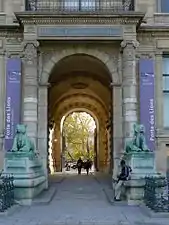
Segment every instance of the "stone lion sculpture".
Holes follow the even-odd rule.
[[[34,149],[34,144],[32,143],[30,139],[27,135],[26,130],[26,125],[22,124],[18,124],[16,127],[16,133],[14,139],[13,145],[11,151],[14,152],[34,152],[35,148]]]
[[[146,143],[145,134],[145,129],[144,125],[141,124],[137,125],[135,123],[134,128],[134,135],[132,140],[127,143],[126,142],[126,147],[125,151],[128,152],[144,152],[142,151],[146,152],[150,151],[150,150],[147,145]]]

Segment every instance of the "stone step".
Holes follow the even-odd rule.
[[[72,199],[72,200],[76,199],[91,200],[98,200],[99,199],[100,201],[100,197],[97,195],[94,196],[93,194],[93,196],[91,195],[92,196],[79,194],[76,194],[72,195],[58,195],[54,198],[56,199],[65,200],[63,199],[68,200]]]

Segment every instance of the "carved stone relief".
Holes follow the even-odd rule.
[[[136,48],[140,47],[139,46],[139,42],[135,41],[122,41],[121,44],[121,49],[123,53],[123,57],[125,61],[129,61],[133,60],[134,62],[135,58],[135,54]],[[132,64],[131,66],[133,66]]]
[[[6,38],[6,44],[9,45],[17,44],[21,44],[22,40],[22,38],[20,37],[13,37],[15,38],[9,37],[11,38]]]
[[[123,49],[127,47],[130,48],[138,48],[139,46],[139,42],[135,40],[136,41],[131,41],[125,40],[121,42],[121,48]]]
[[[154,53],[149,52],[145,53],[147,52],[142,53],[144,52],[138,52],[136,55],[136,59],[139,60],[141,58],[147,59],[154,58]]]
[[[36,63],[37,61],[37,50],[38,44],[36,43],[27,43],[24,48],[24,62],[30,65],[32,65]]]

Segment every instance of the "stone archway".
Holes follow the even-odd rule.
[[[48,112],[47,108],[49,104],[48,99],[48,88],[49,80],[51,76],[51,73],[54,73],[55,68],[59,63],[67,58],[71,58],[78,55],[80,56],[88,56],[93,58],[96,62],[100,62],[100,67],[104,68],[104,72],[100,86],[109,76],[107,84],[107,90],[111,88],[111,90],[109,90],[111,102],[110,101],[111,106],[106,106],[107,111],[108,109],[109,118],[113,119],[114,122],[110,122],[112,126],[113,130],[113,136],[114,137],[110,136],[110,142],[112,143],[111,150],[116,149],[120,149],[122,141],[122,123],[121,119],[122,115],[121,92],[121,85],[120,87],[121,78],[118,72],[118,65],[110,55],[101,50],[96,50],[95,48],[71,47],[64,50],[60,50],[56,51],[53,55],[47,62],[43,62],[41,68],[39,68],[40,73],[39,78],[40,83],[39,90],[39,102],[38,106],[39,116],[38,120],[40,125],[38,128],[38,147],[42,153],[42,157],[44,162],[44,166],[46,167],[47,155],[46,146],[47,148],[47,142],[48,122],[47,118]],[[93,92],[89,90],[88,93],[92,92],[92,97],[96,97],[104,104],[107,98],[102,99],[101,93],[99,97],[95,92],[99,93],[98,90],[93,91]],[[58,100],[63,98],[63,95],[66,99],[66,94],[61,93],[63,94]],[[57,77],[60,70],[59,68],[55,76]],[[93,75],[96,77],[93,79],[97,79],[97,73]],[[113,108],[113,112],[110,113],[110,108]],[[42,122],[44,115],[46,119]],[[70,106],[75,108],[78,106]],[[65,75],[63,73],[63,78]],[[74,92],[70,93],[73,94]]]
[[[61,168],[61,164],[60,160],[61,150],[62,146],[60,142],[61,140],[61,133],[60,124],[62,117],[66,115],[66,114],[71,111],[73,112],[78,110],[76,109],[80,109],[83,111],[88,112],[98,121],[97,124],[98,131],[97,129],[98,145],[98,153],[97,164],[100,172],[101,171],[109,171],[110,160],[109,155],[110,157],[110,150],[107,145],[108,140],[107,139],[106,132],[107,120],[109,119],[109,115],[104,108],[102,104],[95,99],[90,99],[89,96],[86,96],[79,94],[75,96],[74,95],[67,98],[55,105],[56,108],[55,115],[53,115],[53,119],[55,122],[55,139],[57,139],[57,142],[54,142],[53,148],[54,156],[56,164],[56,168],[60,169]]]

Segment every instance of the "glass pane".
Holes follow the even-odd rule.
[[[64,3],[64,9],[67,11],[95,11],[96,5],[96,1],[94,0],[64,0],[63,5]]]
[[[84,11],[94,11],[96,6],[96,4],[95,0],[81,0],[81,10]]]
[[[161,12],[165,13],[169,13],[169,0],[161,0]]]
[[[169,74],[169,57],[163,57],[163,74]],[[169,1],[169,0],[168,0],[168,1]]]
[[[169,91],[169,76],[163,76],[163,90],[165,91]]]
[[[79,0],[64,0],[63,3],[64,5],[63,6],[65,11],[79,11]]]
[[[164,93],[164,97],[163,101],[164,107],[164,127],[165,127],[169,128],[169,93]]]

